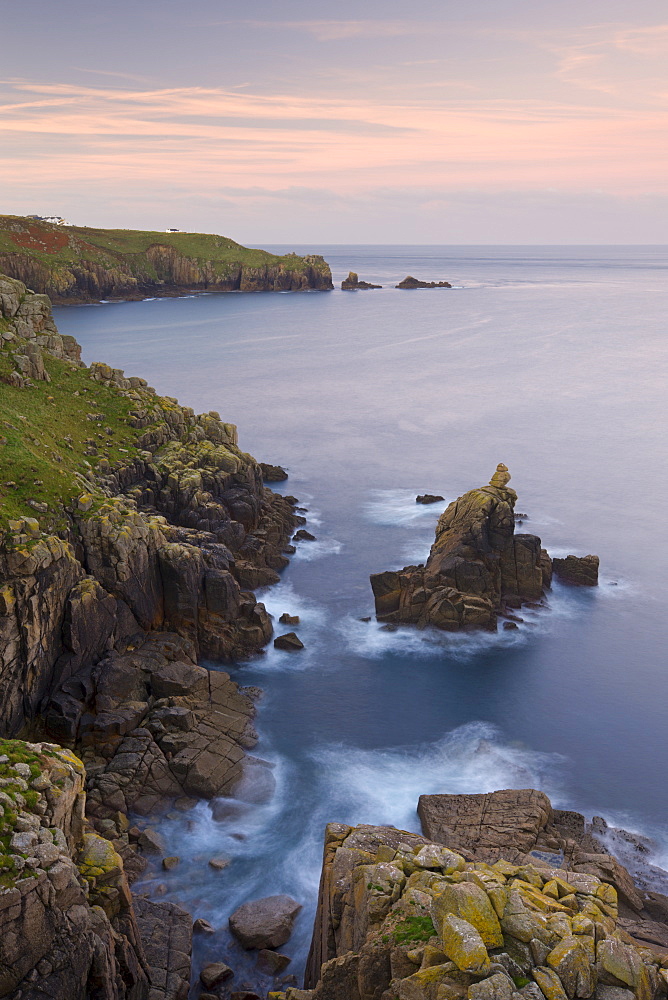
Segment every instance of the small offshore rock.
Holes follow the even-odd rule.
[[[268,949],[261,949],[258,953],[257,960],[257,964],[260,971],[273,976],[277,975],[287,967],[291,960],[289,957],[278,952]]]
[[[578,586],[598,586],[599,557],[594,555],[579,557],[570,554],[564,558],[553,558],[552,563],[552,568],[555,575],[564,582]]]
[[[200,972],[200,980],[205,987],[209,989],[222,982],[232,977],[234,974],[232,969],[223,962],[207,964]]]
[[[279,618],[279,623],[283,624],[296,625],[300,624],[300,617],[297,615],[291,615],[287,613],[283,613]]]
[[[200,933],[211,934],[215,933],[215,929],[208,921],[203,918],[197,918],[193,923],[193,933]]]
[[[304,529],[300,529],[293,535],[293,539],[309,541],[316,541],[316,536]]]
[[[303,649],[304,645],[294,631],[277,637],[274,641],[274,647],[278,649],[290,651],[295,651]]]
[[[439,287],[450,288],[453,286],[448,282],[446,281],[436,282],[424,282],[409,275],[395,287],[399,289],[435,288]]]
[[[423,504],[425,505],[443,501],[444,497],[439,495],[425,494],[416,496],[416,503]]]
[[[378,289],[383,287],[363,280],[360,281],[357,273],[350,271],[347,278],[342,280],[341,285],[342,290],[357,290]]]
[[[263,480],[267,482],[276,482],[283,481],[288,479],[288,472],[280,466],[267,464],[268,463],[259,463]]]
[[[177,867],[180,862],[180,858],[177,856],[163,857],[162,864],[163,869],[168,870],[172,870]]]
[[[518,625],[513,621],[505,621],[503,624],[503,629],[508,631],[513,630],[518,630]]]

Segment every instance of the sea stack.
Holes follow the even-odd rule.
[[[433,626],[448,631],[476,628],[496,630],[498,616],[527,602],[539,601],[551,583],[552,561],[536,535],[515,533],[514,507],[518,496],[508,484],[511,477],[506,465],[499,463],[488,485],[471,490],[449,505],[438,521],[435,540],[426,564],[372,575],[371,580],[378,620],[386,623],[413,624],[419,627]]]
[[[342,281],[341,286],[342,290],[358,290],[377,289],[382,288],[382,286],[364,281],[360,281],[357,273],[351,271],[346,279]]]

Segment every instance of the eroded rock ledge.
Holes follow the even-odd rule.
[[[435,540],[426,564],[372,575],[371,580],[378,621],[436,627],[449,631],[470,628],[496,629],[498,616],[508,609],[520,607],[523,603],[540,601],[551,582],[553,569],[572,584],[596,585],[598,578],[598,558],[570,556],[566,559],[552,561],[536,535],[515,533],[514,507],[518,496],[507,484],[511,477],[506,466],[500,463],[488,486],[469,491],[449,505],[438,521]]]

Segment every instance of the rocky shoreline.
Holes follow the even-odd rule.
[[[55,304],[92,302],[109,299],[133,300],[151,296],[172,296],[204,291],[232,292],[329,290],[333,288],[330,268],[319,254],[300,257],[293,253],[280,256],[244,247],[227,238],[208,234],[141,232],[56,225],[19,216],[0,216],[0,271],[40,293],[47,294]]]
[[[318,906],[304,990],[282,975],[290,959],[281,953],[303,901],[284,895],[244,902],[230,917],[230,931],[255,962],[256,979],[245,981],[221,960],[191,970],[192,935],[218,931],[171,902],[131,891],[150,863],[169,872],[180,860],[167,855],[157,828],[166,812],[186,813],[200,801],[233,796],[257,782],[271,787],[270,765],[248,753],[259,741],[254,725],[258,689],[239,687],[226,672],[201,665],[202,658],[220,664],[260,653],[273,636],[272,621],[253,591],[278,581],[303,522],[295,498],[276,495],[263,484],[287,478],[281,467],[258,463],[238,447],[236,428],[214,412],[200,415],[107,364],[82,365],[77,342],[57,333],[47,300],[11,278],[0,278],[0,454],[15,478],[0,483],[4,535],[0,544],[0,842],[0,1000],[184,1000],[191,988],[201,1000],[258,1000],[269,986],[270,1000],[663,1000],[668,994],[668,899],[634,877],[605,847],[616,839],[642,854],[642,839],[553,806],[543,793],[529,788],[478,795],[422,795],[416,803],[423,833],[332,823],[327,828]],[[536,535],[515,534],[514,494],[506,466],[499,466],[489,486],[466,493],[443,513],[426,566],[372,577],[378,617],[385,622],[452,629],[506,625],[523,602],[540,602],[553,571],[574,585],[596,585],[599,561],[593,556],[550,560]],[[213,857],[211,871],[225,868],[226,858]],[[286,612],[280,624],[299,624]],[[418,502],[438,502],[427,493]]]

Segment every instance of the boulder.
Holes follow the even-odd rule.
[[[279,618],[279,623],[283,624],[292,625],[296,625],[300,624],[300,617],[297,615],[291,615],[287,613],[283,613]]]
[[[297,651],[304,648],[304,644],[294,632],[290,632],[277,637],[273,644],[275,648],[290,651]]]
[[[279,974],[287,967],[291,960],[289,957],[273,950],[266,949],[262,949],[258,952],[257,959],[258,970],[268,975],[274,976]]]
[[[443,501],[444,497],[439,495],[425,494],[416,496],[416,503],[426,505],[435,503]]]
[[[292,932],[295,917],[301,909],[301,905],[287,895],[275,895],[243,904],[229,918],[230,930],[245,949],[271,949],[279,947],[287,942]]]
[[[315,541],[317,537],[305,529],[302,528],[295,532],[292,539],[307,541]]]
[[[200,981],[208,990],[230,978],[234,975],[233,970],[223,962],[211,963],[205,966],[200,973]]]

